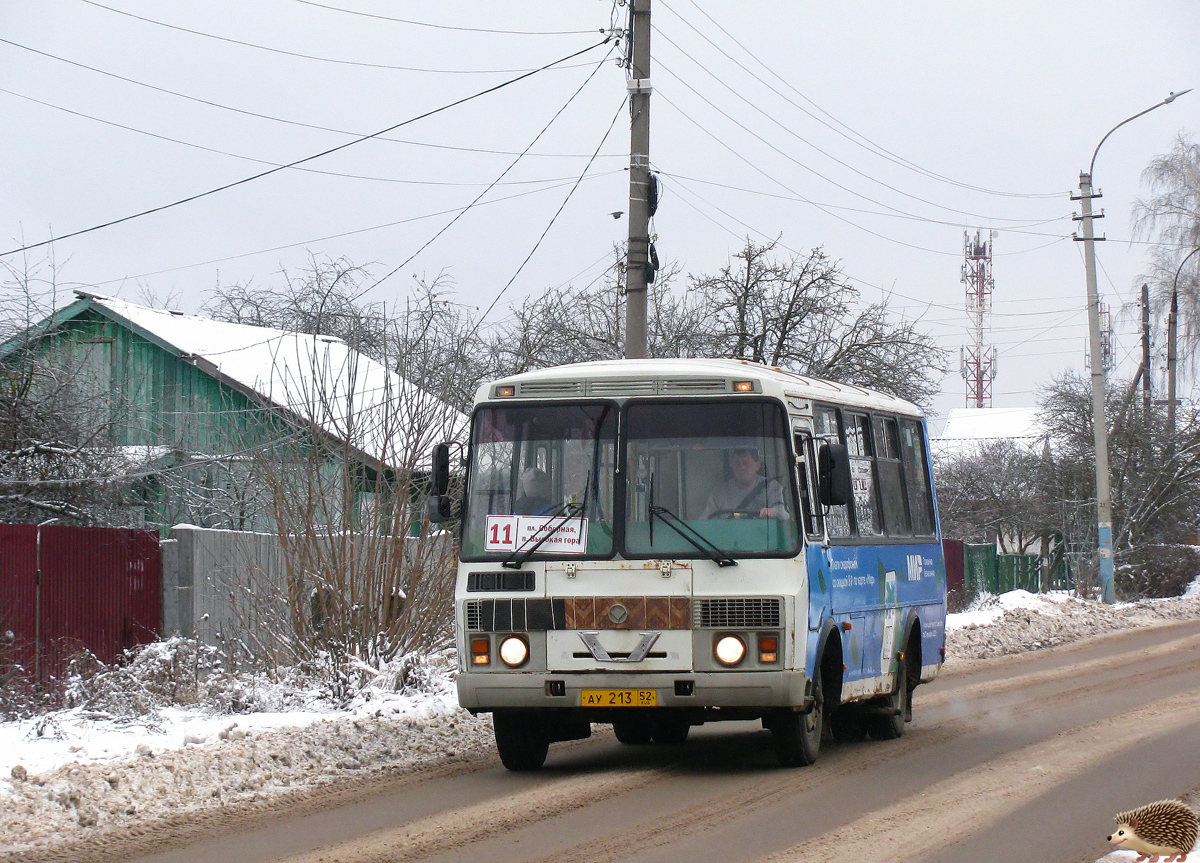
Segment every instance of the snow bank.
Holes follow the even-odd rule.
[[[141,666],[143,677],[128,675],[126,689],[116,698],[86,699],[74,708],[0,725],[0,853],[44,854],[75,841],[183,815],[197,814],[235,805],[281,802],[289,795],[379,773],[425,770],[493,755],[490,718],[471,716],[457,707],[453,683],[455,659],[449,652],[426,658],[406,657],[381,669],[362,668],[349,689],[336,699],[300,674],[279,674],[274,682],[252,675],[197,689],[185,707],[163,703],[158,673],[174,654],[170,643],[154,646]],[[1015,653],[1072,642],[1093,634],[1168,620],[1200,617],[1200,582],[1197,578],[1187,597],[1108,606],[1059,594],[1040,596],[1018,591],[983,600],[965,613],[948,616],[947,653],[949,662]],[[82,696],[108,693],[94,684],[77,689]]]
[[[964,613],[947,615],[946,652],[948,660],[988,658],[1067,644],[1089,636],[1159,622],[1200,618],[1200,593],[1173,599],[1155,599],[1112,605],[1082,600],[1064,593],[1037,595],[1018,590],[995,597],[985,598],[977,609],[974,605]]]

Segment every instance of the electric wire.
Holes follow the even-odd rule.
[[[168,23],[109,6],[94,0],[79,0],[79,2],[123,16],[168,29],[214,40],[284,56],[339,65],[396,71],[444,74],[509,74],[525,71],[529,69],[470,69],[466,70],[421,68],[326,57],[281,49],[214,34]],[[586,33],[592,33],[597,31],[582,31]]]
[[[857,137],[852,138],[785,96],[717,45],[683,16],[661,0],[660,5],[676,16],[717,50],[773,92],[805,114],[860,147],[898,165],[933,179],[973,191],[1005,197],[1026,198],[1051,198],[1063,196],[1068,192],[1024,193],[1001,191],[962,182],[926,169],[917,164],[894,153],[861,134],[829,113],[763,62],[759,56],[744,45],[693,0],[689,0],[696,9],[755,62],[803,100],[843,129]]]
[[[235,107],[146,82],[73,60],[0,37],[0,44],[5,44],[69,65],[133,85],[203,105],[237,114],[313,130],[333,133],[349,137],[360,137],[365,133],[290,119]],[[516,151],[508,151],[427,143],[378,135],[378,140],[409,145],[466,152],[473,152],[503,155],[516,155]],[[588,154],[531,154],[539,157],[588,158]],[[625,158],[625,154],[606,154],[601,158]],[[578,66],[555,66],[555,68],[578,68]],[[580,64],[587,67],[592,64]]]
[[[210,153],[265,165],[277,166],[281,163],[224,150],[153,132],[81,112],[0,87],[0,92],[58,111],[126,131]],[[476,187],[490,185],[485,182],[463,182],[432,180],[418,180],[347,173],[297,166],[297,171],[319,175],[369,181],[411,185],[449,187]],[[497,185],[532,185],[548,183],[561,183],[573,179],[573,176],[506,181]]]
[[[616,46],[613,46],[586,78],[534,137],[523,151],[501,172],[497,178],[482,191],[465,207],[461,210],[445,225],[400,264],[376,281],[359,295],[359,297],[377,287],[401,269],[408,265],[464,216],[490,192],[508,174],[535,145],[594,78],[611,56]],[[586,166],[584,171],[576,185],[588,171]],[[593,163],[589,160],[588,167]]]
[[[588,52],[607,43],[607,39],[544,66],[468,96],[387,127],[379,131],[302,158],[179,200],[50,239],[27,245],[0,253],[1,257],[48,245],[54,242],[99,230],[139,218],[171,208],[239,186],[348,148],[404,126],[443,112],[457,106],[497,91],[532,76],[545,69]],[[594,159],[587,162],[589,169]]]
[[[223,263],[275,252],[304,247],[310,245],[421,221],[457,212],[460,208],[450,208],[425,214],[300,241],[163,269],[105,280],[88,282],[60,282],[65,287],[98,287],[128,282],[159,275]],[[569,186],[569,181],[512,194],[481,202],[479,207],[500,203]],[[594,179],[622,172],[620,169],[600,174],[589,174],[585,179]]]
[[[595,33],[596,30],[550,31],[536,31],[506,30],[490,28],[476,28],[436,24],[369,13],[334,6],[309,0],[295,0],[295,2],[310,6],[352,15],[430,28],[456,31],[506,35],[538,36],[583,35]]]
[[[781,149],[722,109],[701,93],[659,59],[656,63],[694,95],[726,119],[779,155],[835,187],[855,197],[904,215],[919,219],[923,217],[892,206],[856,191],[830,178]],[[1020,222],[1025,220],[995,217],[945,206],[902,192],[886,184],[881,184],[906,196],[946,211],[986,221],[1015,221]]]
[[[484,320],[515,281],[538,249],[578,187],[591,164],[589,160],[579,178],[569,191],[528,254],[517,269],[481,315],[467,338],[472,337]],[[618,107],[610,123],[595,150],[595,154],[599,154],[629,100],[627,96]]]
[[[807,203],[801,199],[790,195],[783,195],[685,175],[669,172],[664,169],[660,173],[678,180],[703,184],[779,200]],[[822,202],[822,205],[834,209],[883,217],[912,220],[932,224],[957,227],[964,227],[965,223],[961,221],[940,220],[902,212],[885,212]],[[1064,215],[1057,217],[1011,226],[994,227],[998,231],[1064,239],[1069,235],[1030,231],[1025,229],[1067,220],[1072,217]]]
[[[844,168],[865,179],[902,196],[949,212],[989,221],[1019,222],[1027,220],[985,215],[950,207],[904,191],[862,171],[845,161],[821,148],[757,105],[696,59],[656,26],[655,31],[689,60],[736,97],[797,140]],[[915,218],[919,218],[854,191],[838,183],[778,149],[768,144],[779,153],[822,179],[851,194],[875,204]],[[661,61],[657,59],[656,63],[664,68],[687,88],[729,119],[733,119],[705,97]],[[739,123],[741,127],[764,143],[769,143]]]
[[[821,204],[800,194],[782,181],[769,174],[754,162],[743,155],[685,112],[663,93],[655,94],[691,123],[751,168],[797,197],[801,201],[814,207],[835,219],[880,239],[913,249],[939,255],[957,257],[957,253],[920,246],[879,233],[842,216]]]

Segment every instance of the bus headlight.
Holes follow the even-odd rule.
[[[740,637],[730,635],[719,638],[714,647],[714,655],[718,662],[727,667],[733,667],[742,662],[746,653],[746,645]]]
[[[501,643],[499,649],[499,655],[504,664],[512,668],[516,668],[525,664],[529,656],[529,646],[523,637],[513,635],[505,638]]]

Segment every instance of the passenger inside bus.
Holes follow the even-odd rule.
[[[733,476],[713,489],[700,516],[701,520],[728,518],[790,519],[784,490],[780,483],[760,474],[763,459],[757,447],[742,447],[732,451],[730,461]]]

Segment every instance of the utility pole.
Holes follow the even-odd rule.
[[[651,185],[649,161],[650,103],[650,14],[651,0],[629,0],[630,33],[628,90],[631,115],[631,135],[629,177],[629,206],[626,279],[626,328],[625,357],[629,359],[647,358],[647,286],[654,279],[649,232]]]
[[[1089,319],[1090,360],[1091,364],[1095,453],[1099,567],[1099,578],[1103,601],[1110,604],[1115,601],[1112,537],[1112,515],[1108,457],[1108,441],[1105,413],[1105,369],[1100,336],[1100,308],[1096,279],[1095,243],[1097,239],[1093,231],[1093,218],[1103,217],[1103,211],[1097,217],[1092,214],[1091,200],[1101,196],[1092,192],[1092,180],[1096,158],[1105,141],[1119,128],[1189,92],[1190,88],[1179,93],[1170,93],[1166,99],[1120,122],[1106,133],[1095,149],[1087,172],[1080,172],[1080,195],[1071,199],[1080,201],[1082,214],[1073,218],[1082,222],[1083,236],[1074,238],[1084,243]]]
[[[1141,301],[1142,307],[1142,366],[1143,414],[1144,422],[1149,423],[1151,408],[1151,386],[1150,382],[1151,366],[1149,289],[1147,282],[1142,285]]]
[[[1084,243],[1089,325],[1089,352],[1092,381],[1093,410],[1092,414],[1095,453],[1099,570],[1099,578],[1102,600],[1110,604],[1115,601],[1111,497],[1109,471],[1107,426],[1105,414],[1105,365],[1101,340],[1100,305],[1096,279],[1095,242],[1099,239],[1094,236],[1093,219],[1103,217],[1103,213],[1093,216],[1091,199],[1101,197],[1099,193],[1093,194],[1090,173],[1080,172],[1080,197],[1072,198],[1081,202],[1082,215],[1076,218],[1082,222],[1083,236],[1075,238]]]

